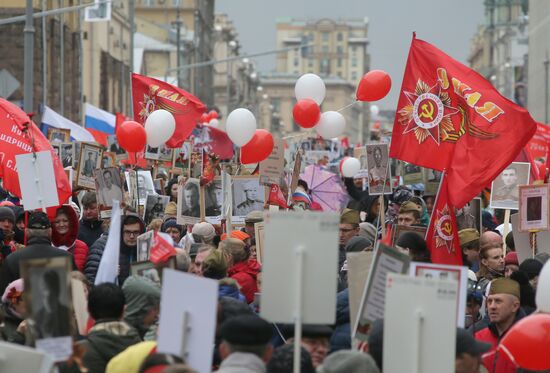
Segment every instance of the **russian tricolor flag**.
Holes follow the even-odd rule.
[[[91,133],[81,126],[64,117],[45,105],[44,106],[44,112],[42,117],[41,128],[43,133],[47,136],[48,128],[53,127],[53,128],[66,129],[70,130],[70,135],[71,139],[75,141],[90,142],[94,142],[95,140]]]
[[[107,137],[115,134],[115,130],[116,116],[87,103],[85,105],[85,128],[91,133],[95,139],[95,141],[107,147],[108,146]]]

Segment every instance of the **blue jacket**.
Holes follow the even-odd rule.
[[[337,294],[336,315],[336,322],[334,331],[330,339],[330,353],[340,350],[351,349],[351,333],[349,307],[349,290],[345,289]]]

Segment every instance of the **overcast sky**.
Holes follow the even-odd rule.
[[[461,62],[467,63],[471,39],[484,18],[484,9],[482,0],[298,0],[216,0],[216,13],[226,13],[234,23],[239,34],[239,39],[244,53],[252,53],[275,49],[276,36],[275,27],[275,19],[282,17],[305,18],[317,19],[322,18],[359,18],[368,17],[370,23],[368,32],[370,42],[368,49],[371,56],[371,69],[383,69],[389,73],[393,81],[391,93],[377,104],[382,108],[395,109],[413,31],[417,31],[417,37],[433,44]],[[275,56],[255,58],[259,71],[264,72],[273,70],[275,66]]]

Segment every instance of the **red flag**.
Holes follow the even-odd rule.
[[[432,263],[441,264],[458,265],[462,265],[462,253],[460,248],[456,220],[453,207],[450,201],[450,194],[448,188],[449,184],[447,175],[443,173],[440,188],[426,235],[426,244],[431,253],[431,259]]]
[[[222,160],[227,160],[233,158],[234,153],[233,148],[233,144],[226,133],[218,129],[211,127],[212,126],[199,125],[199,129],[194,142],[194,149],[201,148],[206,152],[215,154]]]
[[[144,124],[146,119],[154,110],[163,109],[172,113],[176,122],[176,128],[174,134],[165,144],[170,148],[175,148],[180,147],[189,136],[198,122],[202,113],[204,113],[206,109],[205,105],[197,98],[189,93],[181,89],[159,80],[136,74],[132,74],[132,84],[134,116],[134,120],[140,123]]]
[[[390,151],[390,156],[425,167],[440,170],[447,169],[448,184],[453,188],[449,198],[452,205],[460,208],[478,194],[480,190],[497,176],[516,156],[536,131],[536,124],[527,111],[500,95],[489,82],[473,70],[461,64],[427,42],[413,38],[408,58],[395,120]]]
[[[278,206],[284,209],[288,209],[288,206],[285,199],[283,194],[278,184],[272,184],[271,186],[269,195],[268,200],[268,204]]]
[[[150,256],[149,260],[153,263],[157,264],[163,262],[167,260],[172,256],[176,254],[175,248],[166,240],[160,235],[156,232],[154,232],[153,241],[150,251]]]
[[[54,152],[50,143],[34,123],[29,118],[25,112],[13,104],[5,100],[0,98],[0,177],[3,182],[3,188],[21,199],[21,193],[15,158],[16,155],[42,151],[51,151],[59,202],[61,204],[65,203],[71,195],[71,184],[69,181],[61,162]]]

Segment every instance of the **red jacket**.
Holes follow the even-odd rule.
[[[497,353],[496,349],[503,335],[499,337],[498,332],[494,324],[491,323],[489,326],[475,333],[475,339],[486,343],[490,343],[493,347],[489,351],[482,356],[483,364],[489,373],[516,373],[517,369],[516,366],[505,352],[500,349]],[[495,363],[495,358],[496,360],[496,366]]]
[[[52,245],[56,247],[65,249],[73,255],[76,266],[80,272],[84,272],[85,267],[89,252],[89,247],[82,241],[75,238],[78,236],[79,222],[78,217],[75,210],[69,205],[63,205],[55,212],[61,210],[68,216],[70,228],[68,234],[60,235],[56,230],[52,219]]]
[[[250,259],[250,260],[238,263],[232,266],[228,271],[228,276],[236,280],[240,287],[240,292],[245,296],[247,303],[251,304],[254,300],[254,294],[258,292],[257,281],[257,276],[261,268],[260,264],[254,259]]]

